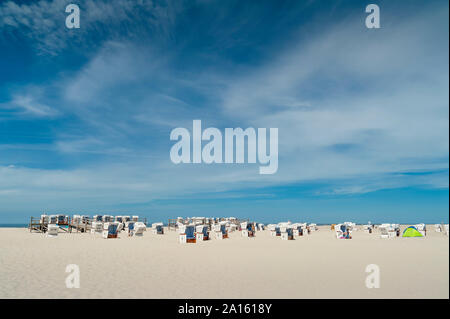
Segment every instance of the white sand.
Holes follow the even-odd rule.
[[[30,233],[25,229],[0,229],[0,298],[449,298],[449,238],[430,227],[426,238],[410,238],[380,239],[378,232],[368,234],[361,231],[354,232],[353,240],[337,240],[328,227],[320,227],[319,231],[292,241],[283,241],[278,237],[271,237],[267,231],[257,233],[256,238],[242,238],[238,232],[232,233],[229,239],[208,241],[195,244],[178,244],[176,231],[166,231],[166,235],[157,235],[147,231],[142,238],[129,238],[123,232],[120,239],[103,239],[98,235],[75,233],[61,234],[56,238],[47,238],[44,234]],[[80,266],[81,288],[69,289],[65,287],[66,269],[67,264],[76,264]],[[379,264],[381,284],[380,288],[368,289],[365,284],[366,274],[365,269],[368,264]]]

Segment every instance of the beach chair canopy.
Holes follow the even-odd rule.
[[[409,226],[411,227],[406,228],[403,233],[402,237],[423,237],[423,235],[413,226]]]

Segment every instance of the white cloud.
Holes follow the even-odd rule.
[[[336,25],[333,29],[316,35],[309,41],[303,41],[275,57],[272,62],[257,70],[249,70],[246,75],[230,81],[229,89],[222,92],[224,113],[256,127],[278,127],[280,141],[279,152],[281,156],[278,173],[273,180],[298,181],[308,181],[326,178],[345,178],[352,175],[357,180],[358,175],[377,174],[413,170],[448,169],[448,122],[449,118],[448,93],[448,29],[442,29],[448,22],[448,13],[437,7],[431,7],[405,19],[397,19],[377,32],[368,32],[363,25],[355,24],[355,17]]]
[[[0,104],[0,108],[7,110],[11,110],[16,112],[15,116],[24,117],[30,117],[51,118],[60,115],[60,112],[56,109],[50,106],[45,103],[40,102],[41,97],[41,93],[39,89],[34,88],[30,90],[24,90],[31,92],[26,92],[14,95],[12,99],[9,102]]]

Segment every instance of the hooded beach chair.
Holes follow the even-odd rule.
[[[373,226],[371,225],[363,225],[363,231],[367,233],[372,233],[373,229]]]
[[[72,223],[73,225],[77,224],[81,222],[81,216],[79,215],[75,215],[77,214],[73,215],[72,219]]]
[[[112,238],[118,238],[119,226],[120,224],[117,222],[111,222],[109,223],[105,223],[104,226],[103,234],[103,238],[107,239]]]
[[[67,225],[68,223],[68,216],[60,214],[60,215],[57,216],[57,224],[60,226]]]
[[[229,224],[228,223],[227,228],[228,232],[233,232],[237,230],[237,225],[233,223]]]
[[[139,218],[139,216],[135,215],[132,216],[132,221],[137,222],[138,222]]]
[[[389,237],[388,227],[384,225],[383,225],[379,227],[380,233],[380,238],[384,239],[388,239]]]
[[[127,222],[131,221],[131,217],[129,216],[122,216],[123,220],[122,218],[122,222],[127,223]]]
[[[142,237],[144,232],[146,231],[146,227],[144,223],[142,222],[135,222],[134,225],[134,236]]]
[[[91,233],[93,234],[98,233],[102,233],[103,231],[103,222],[99,221],[94,221],[93,223],[92,221]]]
[[[219,224],[215,224],[213,227],[213,229],[215,236],[216,239],[221,239],[228,238],[228,232],[226,228],[226,222],[220,222]]]
[[[277,229],[277,225],[273,224],[269,224],[268,226],[267,224],[267,228],[269,231],[271,236],[275,237],[276,235]]]
[[[184,225],[179,228],[179,242],[182,243],[196,243],[195,225],[191,225]]]
[[[50,215],[48,221],[49,224],[57,224],[58,222],[58,216],[56,215]]]
[[[240,224],[241,228],[241,233],[243,237],[254,237],[254,232],[255,232],[253,223],[243,222]]]
[[[302,236],[303,234],[302,225],[297,223],[296,224],[292,224],[292,228],[294,237]]]
[[[335,226],[336,236],[339,239],[351,239],[351,231],[346,224],[339,224]]]
[[[252,223],[248,223],[246,227],[247,233],[247,237],[255,237],[256,229],[255,223],[251,222]]]
[[[118,232],[122,232],[120,231],[124,230],[125,224],[122,222],[118,222]]]
[[[127,223],[125,224],[128,231],[128,236],[133,236],[134,234],[134,232],[135,222],[131,221],[127,221],[129,222],[125,222]]]
[[[204,225],[197,225],[196,228],[196,237],[197,241],[201,241],[208,240],[209,238],[208,226]]]
[[[292,240],[294,239],[293,230],[292,226],[283,226],[279,228],[281,229],[280,230],[281,234],[280,236],[282,240]]]
[[[124,223],[125,226],[125,229],[129,230],[131,226],[131,228],[134,228],[135,222],[135,221],[130,220]]]
[[[153,223],[152,226],[152,230],[154,234],[164,234],[164,232],[163,223],[159,222],[157,223]]]
[[[59,227],[57,224],[48,224],[47,233],[47,237],[56,237],[58,235]]]

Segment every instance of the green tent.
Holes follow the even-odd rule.
[[[402,237],[423,237],[423,235],[413,226],[409,226],[411,227],[406,228],[403,233]]]

